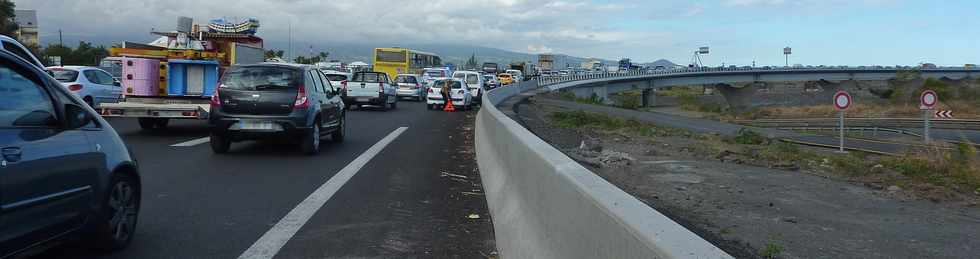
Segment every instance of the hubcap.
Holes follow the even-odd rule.
[[[118,241],[122,241],[127,240],[132,233],[136,221],[137,207],[135,196],[133,193],[133,188],[128,182],[118,182],[113,188],[109,198],[109,204],[111,218],[109,223],[111,228],[113,238]]]

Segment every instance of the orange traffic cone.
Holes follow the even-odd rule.
[[[449,112],[454,112],[455,110],[455,108],[453,104],[452,100],[448,100],[450,101],[445,102],[444,109],[444,111]]]

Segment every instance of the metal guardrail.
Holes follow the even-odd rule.
[[[599,79],[609,79],[626,78],[642,76],[663,76],[693,74],[736,72],[744,72],[748,73],[757,72],[798,72],[807,73],[830,72],[888,72],[890,73],[902,71],[935,72],[972,72],[980,73],[980,68],[957,68],[913,69],[878,67],[835,67],[813,68],[715,68],[703,67],[701,68],[667,69],[663,70],[638,70],[619,72],[595,72],[577,75],[547,76],[541,76],[537,79],[541,86],[547,86],[576,81]]]
[[[767,119],[745,120],[735,120],[734,123],[762,127],[832,127],[838,124],[838,118],[809,118],[807,119]],[[867,118],[857,117],[855,118],[845,118],[845,126],[850,127],[885,128],[921,128],[924,120],[916,118]],[[930,127],[940,129],[980,130],[980,120],[972,119],[930,119]]]

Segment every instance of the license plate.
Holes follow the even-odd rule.
[[[271,122],[267,121],[242,121],[241,124],[241,129],[246,130],[271,130],[275,129],[275,124]]]
[[[370,98],[357,98],[357,101],[360,102],[366,102],[370,101]]]

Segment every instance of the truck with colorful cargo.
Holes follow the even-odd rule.
[[[254,19],[246,19],[239,23],[231,23],[221,19],[212,20],[205,30],[196,25],[192,26],[188,18],[178,18],[177,32],[152,32],[161,37],[148,44],[125,42],[118,47],[111,48],[109,61],[118,63],[121,67],[120,80],[124,88],[124,101],[117,103],[106,103],[97,107],[103,117],[122,117],[137,118],[142,129],[158,129],[165,128],[171,119],[208,119],[211,99],[217,89],[219,80],[225,69],[231,65],[260,63],[264,61],[263,40],[254,34],[259,22]]]

